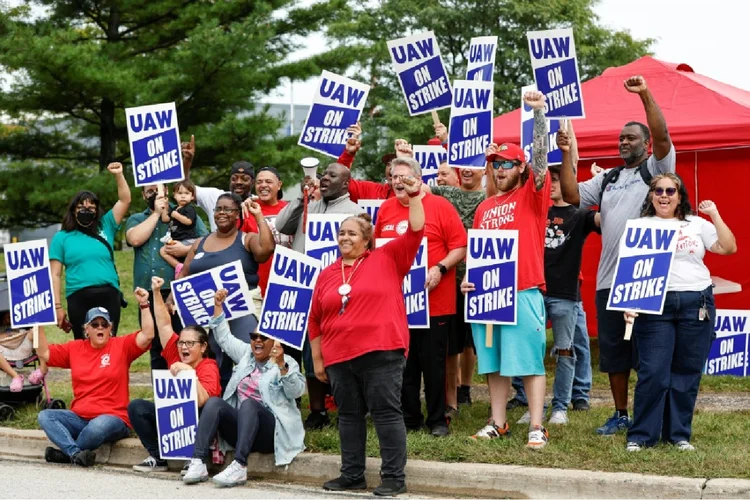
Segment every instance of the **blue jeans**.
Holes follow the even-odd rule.
[[[636,320],[633,331],[640,361],[634,397],[633,425],[628,432],[628,440],[647,446],[654,446],[660,441],[674,443],[690,440],[693,415],[703,369],[714,337],[715,306],[711,287],[699,292],[668,292],[662,315],[641,314]],[[708,309],[708,316],[704,321],[699,320],[699,309],[703,304]]]
[[[589,401],[590,397],[589,395],[592,384],[592,372],[590,348],[590,341],[587,329],[586,319],[586,315],[583,307],[583,303],[579,301],[576,305],[577,319],[573,341],[573,346],[575,354],[575,372],[572,389],[572,401],[582,400]]]
[[[576,359],[573,347],[577,316],[576,301],[552,297],[545,297],[545,305],[548,317],[552,325],[554,344],[550,354],[556,358],[556,368],[553,389],[552,409],[566,411],[570,402],[575,371]],[[558,351],[569,351],[571,355],[561,355]]]
[[[126,438],[130,435],[130,430],[123,420],[111,415],[102,415],[90,420],[85,419],[68,410],[52,410],[48,409],[41,411],[38,415],[38,423],[49,439],[64,453],[70,457],[83,450],[95,450],[106,442],[112,442]]]

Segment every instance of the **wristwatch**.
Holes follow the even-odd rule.
[[[448,270],[446,266],[445,266],[441,263],[437,263],[436,266],[440,271],[441,275],[445,275],[446,274]]]

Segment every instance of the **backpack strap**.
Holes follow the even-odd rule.
[[[620,173],[626,166],[622,165],[614,168],[606,173],[602,181],[599,198],[599,207],[601,207],[601,203],[603,199],[603,195],[608,184],[612,182],[616,182]],[[637,167],[640,175],[643,181],[648,186],[653,178],[653,177],[648,168],[648,158]]]

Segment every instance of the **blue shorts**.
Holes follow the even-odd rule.
[[[543,295],[539,289],[535,288],[517,293],[517,325],[493,325],[493,338],[492,347],[486,347],[486,324],[471,324],[478,361],[478,374],[498,373],[508,377],[516,376],[545,375],[544,361],[546,348],[546,315]]]

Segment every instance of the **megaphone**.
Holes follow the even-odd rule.
[[[315,178],[318,166],[319,166],[320,162],[317,158],[313,157],[306,157],[301,160],[300,163],[303,169],[304,173],[306,177]]]

